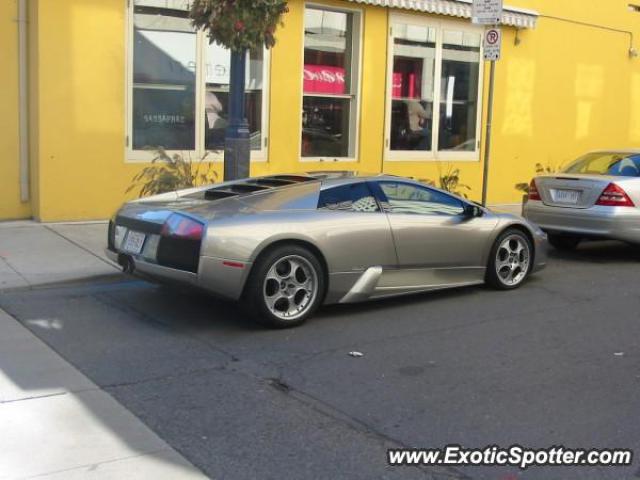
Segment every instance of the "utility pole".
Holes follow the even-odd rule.
[[[245,114],[245,84],[248,52],[254,49],[274,47],[276,41],[274,35],[283,15],[288,12],[287,0],[252,1],[226,0],[190,0],[189,16],[194,27],[205,31],[210,43],[216,43],[230,50],[230,71],[228,109],[229,117],[225,135],[224,162],[224,181],[233,180],[250,176],[250,130]]]
[[[245,114],[245,79],[247,50],[232,50],[230,64],[230,88],[228,108],[229,114],[229,122],[225,132],[224,165],[224,181],[233,180],[250,176],[250,135],[249,126]]]

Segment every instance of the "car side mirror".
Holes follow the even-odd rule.
[[[464,216],[468,218],[477,218],[483,216],[484,212],[479,206],[471,204],[465,204],[464,209]]]

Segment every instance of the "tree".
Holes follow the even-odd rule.
[[[275,32],[278,26],[282,25],[282,15],[288,12],[287,0],[192,0],[190,17],[195,28],[206,30],[210,43],[215,42],[231,50],[231,61],[229,107],[229,120],[225,135],[224,180],[229,180],[250,176],[250,145],[248,124],[244,114],[245,98],[245,75],[247,50],[265,47],[270,48],[275,45]]]

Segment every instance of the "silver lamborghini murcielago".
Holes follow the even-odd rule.
[[[507,290],[519,287],[530,273],[542,268],[546,261],[546,236],[539,228],[519,217],[493,212],[449,193],[410,179],[385,175],[359,176],[346,172],[320,174],[277,175],[239,180],[158,195],[126,203],[116,214],[109,225],[107,254],[127,271],[162,281],[177,281],[241,303],[257,319],[274,327],[287,327],[302,324],[321,304],[347,303],[488,282],[495,288]]]

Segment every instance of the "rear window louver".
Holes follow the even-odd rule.
[[[253,184],[268,187],[276,187],[294,184],[295,182],[288,180],[279,179],[271,178],[257,178],[259,179],[251,180],[250,183]]]
[[[221,199],[242,194],[252,193],[268,189],[269,187],[246,183],[242,183],[240,184],[236,184],[210,189],[204,192],[204,198],[207,200],[214,200]]]
[[[262,186],[246,183],[242,183],[238,184],[235,184],[227,186],[222,189],[224,191],[230,191],[237,194],[251,193],[268,189],[268,187]]]
[[[206,190],[204,193],[204,199],[209,200],[216,200],[231,197],[237,195],[236,193],[222,190],[210,189],[211,190]]]
[[[273,179],[284,180],[289,181],[293,183],[299,183],[303,182],[316,181],[317,179],[309,176],[297,175],[275,175],[270,177],[266,177],[264,178]]]
[[[317,180],[312,177],[295,175],[274,175],[274,176],[258,178],[249,180],[243,183],[240,183],[212,188],[208,190],[204,191],[204,200],[218,200],[244,194],[249,194],[267,190],[278,187]],[[201,193],[195,195],[202,195]]]

